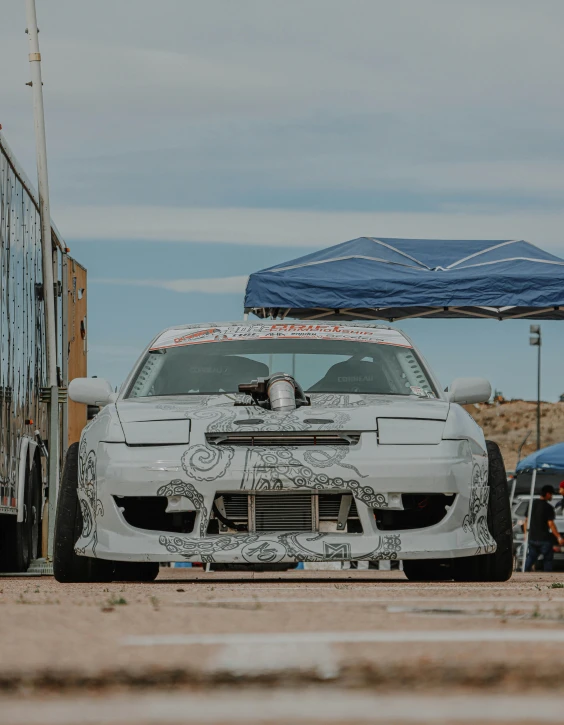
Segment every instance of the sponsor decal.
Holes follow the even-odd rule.
[[[421,387],[415,386],[410,386],[412,393],[420,397],[427,397],[427,393]]]
[[[419,397],[424,397],[432,399],[436,399],[435,395],[432,391],[428,391],[418,386],[410,386],[411,392]]]
[[[316,339],[357,341],[400,346],[407,348],[412,348],[407,340],[396,330],[371,328],[365,328],[340,325],[306,324],[296,324],[285,323],[281,324],[265,325],[261,324],[253,325],[245,324],[185,331],[181,330],[170,330],[164,333],[153,346],[153,350],[172,347],[227,341],[263,339]]]
[[[242,549],[242,555],[245,561],[252,563],[276,563],[282,560],[286,554],[286,548],[276,541],[264,541],[254,544],[249,544]]]
[[[324,542],[324,556],[328,559],[346,560],[351,558],[351,548],[349,543],[338,543],[334,544],[326,542]]]
[[[217,328],[210,328],[212,329],[200,330],[196,332],[189,333],[179,337],[174,337],[174,343],[177,344],[185,343],[189,341],[197,341],[201,338],[206,338],[216,333],[221,331]]]

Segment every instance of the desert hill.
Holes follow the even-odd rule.
[[[522,451],[522,458],[536,450],[536,402],[517,400],[464,406],[484,431],[485,437],[498,443],[502,451],[507,469],[514,470],[518,459],[518,449],[528,431],[532,431]],[[541,402],[541,448],[560,442],[564,442],[564,403],[549,403]]]

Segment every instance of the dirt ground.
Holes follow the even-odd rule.
[[[507,470],[514,470],[517,463],[519,447],[529,431],[531,432],[522,452],[522,458],[536,450],[536,402],[516,400],[497,404],[480,404],[465,406],[467,410],[483,429],[487,439],[494,440],[500,445]],[[541,402],[541,446],[543,447],[564,441],[564,403],[553,403]]]
[[[564,577],[560,574],[515,574],[511,582],[500,584],[411,583],[400,572],[356,571],[306,571],[270,574],[219,574],[187,569],[162,569],[157,582],[89,585],[60,585],[51,578],[0,578],[0,723],[180,723],[212,723],[497,722],[561,722],[564,711],[564,680],[561,676],[564,642]]]

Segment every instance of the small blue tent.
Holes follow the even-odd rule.
[[[560,471],[564,472],[564,443],[559,443],[534,452],[519,462],[516,469],[517,474],[534,470],[549,472]]]
[[[464,317],[505,319],[518,318],[541,319],[564,319],[564,260],[524,241],[401,239],[362,237],[250,274],[245,297],[245,310],[261,317],[288,317],[319,320],[382,319],[392,321],[409,317]]]

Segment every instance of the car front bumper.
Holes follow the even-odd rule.
[[[328,452],[320,449],[294,451],[291,455],[300,457],[300,467],[261,454],[237,449],[225,464],[210,466],[209,451],[188,449],[200,460],[196,469],[187,458],[186,446],[130,447],[121,443],[99,443],[95,453],[82,450],[80,465],[84,473],[78,484],[84,523],[83,533],[76,544],[77,554],[121,561],[196,561],[226,563],[275,563],[311,561],[450,558],[489,553],[495,550],[495,543],[487,528],[487,463],[473,455],[467,440],[443,441],[437,445],[380,445],[364,433],[362,445],[343,456],[338,450],[331,459]],[[211,535],[206,533],[215,493],[264,491],[270,488],[280,490],[353,493],[363,533],[277,531],[273,533],[224,533]],[[119,496],[151,497],[174,492],[191,501],[197,511],[194,531],[188,534],[140,529],[128,524],[119,508]],[[426,528],[395,531],[378,531],[374,513],[375,496],[386,506],[393,493],[455,494],[454,502],[440,522]]]

